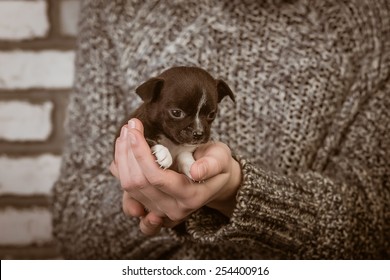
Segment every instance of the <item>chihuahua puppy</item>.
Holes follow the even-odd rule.
[[[143,102],[129,118],[139,118],[144,126],[144,135],[160,167],[165,169],[171,167],[175,162],[175,169],[192,179],[190,172],[191,166],[194,162],[193,153],[198,146],[209,141],[211,125],[217,114],[218,103],[226,96],[230,97],[234,103],[234,94],[224,81],[214,78],[203,69],[195,67],[173,67],[146,81],[137,88],[136,92]]]

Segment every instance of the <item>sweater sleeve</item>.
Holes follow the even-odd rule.
[[[287,176],[252,164],[245,159],[239,158],[243,174],[243,180],[237,194],[237,205],[230,220],[222,219],[220,215],[210,209],[205,208],[193,214],[187,222],[187,230],[190,237],[200,242],[218,242],[222,240],[239,241],[247,240],[258,246],[286,253],[286,258],[318,258],[322,259],[361,258],[388,258],[390,253],[389,235],[390,217],[389,208],[390,196],[389,192],[390,154],[390,116],[387,109],[390,105],[390,86],[385,83],[360,109],[340,143],[338,150],[329,155],[321,170],[300,172]]]

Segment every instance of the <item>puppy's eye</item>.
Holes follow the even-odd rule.
[[[173,109],[169,111],[169,112],[171,116],[172,117],[176,119],[181,119],[185,117],[185,113],[182,110],[178,109]]]
[[[213,120],[216,116],[216,112],[214,111],[212,112],[210,112],[207,117],[209,118],[207,119]]]

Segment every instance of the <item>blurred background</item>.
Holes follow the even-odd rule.
[[[0,0],[0,259],[51,259],[60,258],[52,238],[51,214],[49,201],[52,187],[59,174],[64,134],[63,128],[66,112],[66,108],[74,77],[74,63],[78,16],[81,3],[77,0]]]

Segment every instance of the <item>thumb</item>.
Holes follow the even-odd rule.
[[[144,127],[142,123],[139,119],[135,118],[133,118],[128,121],[128,127],[132,129],[135,129],[139,131],[143,134],[144,134]]]
[[[205,156],[196,161],[191,167],[190,172],[193,179],[197,181],[203,181],[207,179],[215,176],[223,172],[224,171],[222,166],[218,160],[214,157],[210,156]]]

